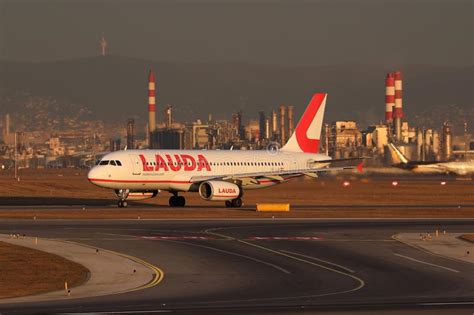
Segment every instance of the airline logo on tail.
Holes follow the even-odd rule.
[[[327,97],[327,93],[315,93],[299,122],[292,136],[281,150],[283,151],[313,153],[318,153],[319,149],[322,126]]]

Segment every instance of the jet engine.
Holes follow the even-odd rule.
[[[223,181],[207,181],[200,184],[199,189],[199,194],[202,199],[210,201],[225,201],[235,199],[239,197],[241,192],[239,186],[235,185],[235,184]]]

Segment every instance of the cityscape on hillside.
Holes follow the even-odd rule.
[[[277,150],[289,139],[299,118],[295,116],[294,105],[286,104],[276,105],[270,113],[259,109],[257,117],[247,117],[243,110],[234,110],[227,119],[214,119],[213,113],[209,113],[206,120],[197,119],[190,122],[183,121],[174,113],[174,106],[157,102],[155,73],[150,69],[148,76],[148,122],[144,124],[132,117],[124,121],[108,121],[95,119],[92,111],[87,106],[57,102],[53,99],[23,95],[18,97],[21,101],[18,107],[20,113],[6,113],[1,121],[2,131],[0,142],[0,164],[3,169],[10,169],[16,165],[20,168],[60,168],[64,167],[87,168],[92,166],[99,157],[110,151],[137,149],[149,149],[247,150],[251,149]],[[394,71],[385,75],[385,103],[381,100],[380,120],[364,128],[355,120],[338,120],[326,123],[322,131],[320,150],[334,158],[374,157],[366,163],[375,166],[386,166],[393,162],[387,146],[391,142],[396,144],[409,159],[424,161],[444,161],[469,159],[473,156],[474,144],[467,121],[447,121],[435,128],[427,128],[423,125],[410,124],[404,112],[402,72]],[[144,97],[139,111],[145,113],[147,104]],[[382,74],[379,88],[384,89]],[[453,135],[453,127],[462,132]]]

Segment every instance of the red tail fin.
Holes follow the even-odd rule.
[[[315,93],[312,98],[304,113],[295,129],[294,133],[281,150],[284,151],[297,152],[314,153],[318,153],[319,150],[320,138],[327,95],[326,93]]]

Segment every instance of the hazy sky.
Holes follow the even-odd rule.
[[[324,0],[304,1],[295,0],[283,1],[234,1],[230,0],[212,1],[82,1],[0,0],[0,56],[5,59],[36,61],[64,59],[97,55],[99,51],[99,41],[103,31],[109,44],[110,54],[158,60],[197,61],[207,62],[224,61],[238,61],[287,65],[318,65],[348,63],[399,64],[423,63],[445,65],[473,65],[473,0]]]

